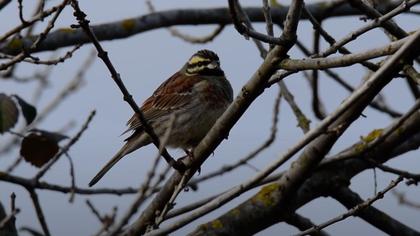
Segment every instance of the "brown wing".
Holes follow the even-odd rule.
[[[143,104],[141,108],[143,112],[146,119],[150,122],[152,122],[160,117],[170,114],[173,111],[183,107],[192,99],[192,90],[194,85],[201,80],[199,77],[193,76],[186,76],[181,74],[177,72],[167,80],[158,87],[155,91],[152,96],[147,99]],[[130,131],[139,129],[143,126],[135,113],[127,123],[129,129],[123,133]]]

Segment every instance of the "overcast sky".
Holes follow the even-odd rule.
[[[236,94],[261,63],[258,51],[251,41],[246,40],[236,32],[232,26],[228,26],[213,42],[203,45],[192,45],[172,36],[164,29],[151,31],[128,38],[102,43],[137,103],[143,102],[157,86],[179,69],[195,51],[205,48],[214,50],[220,57],[222,67],[231,83]],[[69,152],[74,161],[78,186],[84,187],[102,166],[121,146],[124,138],[119,135],[125,130],[125,122],[133,115],[130,107],[123,101],[120,93],[102,62],[98,58],[86,75],[83,87],[59,106],[39,127],[51,131],[59,130],[70,121],[75,121],[77,126],[68,133],[74,135],[90,112],[95,109],[97,114],[88,130]],[[90,198],[102,213],[110,212],[113,206],[118,206],[120,217],[130,204],[132,196],[119,197],[113,196],[76,196],[75,203],[69,204],[67,195],[45,191],[38,191],[48,224],[53,235],[92,235],[100,226],[99,222],[85,205],[85,199]],[[254,102],[230,133],[229,139],[224,141],[202,167],[202,175],[243,157],[267,138],[270,128],[273,102],[279,88],[273,86]],[[150,146],[137,151],[121,161],[98,183],[97,187],[138,187],[152,163],[156,150]],[[147,9],[143,1],[110,1],[93,0],[80,2],[92,25],[147,14]],[[282,101],[278,137],[273,145],[251,163],[255,167],[261,169],[276,158],[302,137],[302,133],[296,126],[296,121],[288,105]],[[206,196],[216,194],[253,176],[257,172],[246,166],[234,172],[207,182],[196,192],[191,191],[182,193],[177,200],[177,206],[181,206]],[[69,60],[53,69],[50,86],[36,106],[41,110],[72,78],[91,50],[92,45],[86,45]],[[368,108],[364,113],[367,117],[357,120],[335,146],[332,151],[338,151],[350,145],[373,129],[387,126],[391,119]],[[17,217],[17,227],[25,225],[40,229],[32,204],[26,191],[18,186],[0,182],[0,201],[8,207],[10,192],[17,193],[17,206],[22,210]],[[321,197],[297,211],[319,223],[344,212],[344,208],[331,199]],[[414,228],[420,230],[418,222],[420,212],[399,205],[392,195],[388,195],[374,205]],[[306,115],[312,119],[312,127],[318,122],[314,117],[310,107],[311,97],[308,83],[300,73],[287,78],[286,83]],[[379,231],[357,218],[352,218],[327,228],[331,235],[384,235]],[[414,103],[403,81],[395,80],[385,90],[389,104],[403,113]],[[321,73],[320,90],[328,112],[333,111],[349,94]],[[339,38],[362,24],[356,16],[325,21],[325,27],[334,37]],[[228,6],[226,1],[163,1],[154,1],[157,10],[187,7]],[[384,45],[388,42],[381,30],[375,30],[348,46],[351,50],[357,52],[370,47]],[[216,211],[177,231],[174,235],[183,235],[199,225],[222,214],[256,192],[251,191]],[[18,94],[30,101],[37,84],[21,84],[0,80],[0,93]],[[373,195],[374,183],[372,170],[353,178],[351,188],[366,198]],[[49,182],[68,185],[70,179],[67,159],[62,158],[43,179]],[[17,7],[15,1],[0,12],[0,32],[5,32],[18,23]],[[390,162],[394,166],[419,173],[417,154],[413,152]],[[360,65],[337,70],[345,80],[356,86],[366,71]],[[258,235],[288,235],[298,232],[295,228],[279,223]],[[303,20],[299,26],[298,36],[307,46],[311,46],[312,26]],[[212,31],[214,26],[178,27],[182,31],[198,36]],[[67,7],[56,26],[66,27],[75,22],[72,13],[72,9]],[[38,170],[24,162],[14,173],[30,178]],[[397,17],[398,22],[410,32],[420,25],[413,22],[413,17]],[[0,156],[0,170],[10,165],[18,154],[17,149],[6,156]],[[383,189],[393,177],[378,171],[378,190]],[[34,74],[35,65],[19,65],[17,73],[22,76]],[[419,199],[420,195],[418,188],[407,189],[402,183],[397,190],[410,192],[412,199]],[[30,14],[32,1],[24,1],[26,13]],[[260,1],[244,1],[243,5],[259,6]],[[303,56],[294,48],[290,54],[296,58]],[[184,154],[178,150],[170,150],[176,157]],[[0,137],[0,144],[11,137],[5,135]],[[47,59],[50,53],[41,53],[36,55]],[[259,23],[256,28],[262,32],[265,26]],[[48,1],[48,5],[55,5],[58,1]],[[162,160],[160,170],[166,165]],[[288,162],[281,170],[288,167]],[[38,32],[43,28],[37,27]]]

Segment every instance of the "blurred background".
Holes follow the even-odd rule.
[[[184,65],[190,56],[198,50],[205,48],[213,50],[219,55],[222,67],[231,83],[236,95],[262,61],[254,44],[237,33],[232,25],[228,25],[214,41],[203,45],[193,45],[173,36],[165,29],[153,30],[127,38],[103,42],[102,46],[107,50],[112,61],[135,100],[140,104],[165,80]],[[102,61],[96,58],[88,70],[79,89],[60,104],[37,128],[58,131],[73,121],[75,125],[66,133],[70,136],[75,134],[92,110],[96,110],[97,114],[84,135],[69,151],[75,165],[77,186],[87,187],[87,183],[123,144],[124,136],[120,136],[133,112],[123,100],[121,93],[112,80]],[[52,235],[93,235],[102,225],[86,206],[85,200],[89,198],[102,213],[109,213],[114,206],[118,206],[118,217],[130,206],[133,195],[118,196],[110,195],[76,195],[75,202],[70,204],[68,195],[49,191],[37,191]],[[278,92],[278,86],[273,86],[260,96],[231,131],[228,139],[223,142],[201,168],[202,175],[240,159],[256,148],[269,135],[274,100]],[[303,135],[289,106],[282,100],[279,117],[278,134],[274,144],[251,162],[253,169],[246,165],[235,171],[203,183],[197,191],[182,192],[175,203],[180,206],[220,192],[246,180],[256,174],[256,169],[261,169],[277,158],[289,147],[298,141]],[[156,147],[148,146],[131,154],[118,163],[95,187],[139,187],[146,176],[156,154]],[[79,2],[92,24],[99,24],[147,14],[148,9],[144,1],[111,1],[92,0]],[[77,51],[71,59],[52,68],[48,89],[42,95],[36,106],[41,111],[75,75],[93,49],[89,43]],[[334,153],[346,148],[374,129],[386,127],[392,121],[390,117],[369,108],[364,112],[365,117],[357,120],[333,148]],[[32,203],[27,192],[19,186],[0,182],[0,201],[8,207],[11,192],[17,193],[16,204],[22,210],[17,216],[16,226],[29,226],[40,229]],[[347,210],[333,199],[319,198],[297,211],[317,223],[321,223]],[[420,211],[400,205],[392,194],[387,194],[384,199],[376,202],[375,206],[415,229],[420,230],[418,222]],[[311,128],[318,123],[311,109],[311,92],[309,82],[300,74],[295,74],[285,80],[297,103],[312,121]],[[383,93],[392,107],[401,112],[407,111],[414,101],[403,80],[395,79],[385,89]],[[358,218],[353,217],[325,229],[332,235],[384,235],[380,231]],[[350,94],[321,72],[320,77],[320,94],[328,113],[332,111]],[[342,37],[363,24],[359,16],[334,18],[324,21],[323,27],[337,39]],[[227,1],[172,1],[154,0],[156,11],[172,9],[191,8],[227,7]],[[388,38],[378,29],[365,34],[358,41],[347,45],[353,53],[388,44]],[[0,79],[0,93],[19,95],[28,101],[32,100],[38,83],[19,83]],[[365,198],[374,196],[374,171],[368,170],[352,179],[351,188]],[[177,231],[174,235],[184,235],[199,225],[224,213],[255,193],[258,188],[245,194],[214,212]],[[69,162],[62,157],[42,179],[49,182],[69,186]],[[19,23],[17,0],[13,2],[0,11],[0,32],[5,32]],[[418,152],[412,152],[389,162],[392,166],[419,173]],[[356,87],[368,71],[358,65],[335,70],[349,83]],[[300,21],[297,37],[311,48],[313,34],[312,25],[307,21]],[[293,227],[280,223],[261,232],[257,235],[289,235],[299,232]],[[404,15],[395,19],[407,32],[419,28],[418,16]],[[196,36],[205,35],[213,31],[215,25],[201,26],[175,27],[183,32]],[[41,71],[46,67],[25,63],[18,65],[16,75],[24,77],[33,76],[34,72]],[[75,23],[71,6],[67,7],[56,24],[56,28],[65,27]],[[39,170],[27,163],[21,163],[13,174],[30,178]],[[14,162],[19,153],[18,148],[0,156],[0,171]],[[395,176],[377,171],[378,190],[384,189]],[[408,193],[409,199],[420,199],[420,191],[418,187],[409,188],[401,183],[396,190]],[[36,1],[23,1],[25,14],[29,18]],[[243,6],[261,6],[261,1],[241,1]],[[296,47],[289,52],[292,58],[304,57]],[[0,147],[10,138],[10,134],[0,135]],[[259,32],[265,32],[265,24],[253,24]],[[35,54],[42,58],[50,58],[51,51]],[[35,27],[35,32],[42,31],[47,21]],[[175,156],[180,156],[184,153],[179,150],[169,150]],[[55,5],[59,1],[46,1],[47,6]],[[162,161],[158,169],[164,170],[167,164]],[[278,172],[288,168],[291,163],[286,163]],[[60,55],[69,49],[64,48],[54,55]],[[279,29],[275,27],[275,33],[279,36]],[[24,125],[24,121],[20,118],[19,125]],[[323,41],[322,49],[328,45]],[[281,1],[282,5],[291,1]]]

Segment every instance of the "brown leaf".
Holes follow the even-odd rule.
[[[28,162],[32,164],[37,167],[41,167],[55,156],[59,149],[58,143],[54,139],[39,132],[34,132],[28,134],[22,141],[20,153],[24,158]]]
[[[20,106],[24,117],[27,123],[27,125],[31,124],[36,117],[37,113],[37,111],[35,107],[28,103],[18,95],[13,95],[17,100]]]
[[[15,103],[10,97],[2,93],[0,93],[0,134],[1,134],[10,129],[13,128],[16,123],[17,123],[19,112]]]

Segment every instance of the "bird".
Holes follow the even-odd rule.
[[[230,82],[226,79],[224,71],[221,69],[219,57],[212,50],[202,49],[193,54],[180,70],[175,73],[160,85],[149,98],[145,100],[140,109],[158,137],[161,139],[165,135],[167,128],[171,125],[171,131],[166,142],[167,147],[184,149],[189,153],[197,145],[227,108],[233,102],[233,91]],[[131,132],[130,136],[124,140],[125,144],[103,167],[93,178],[89,183],[90,187],[97,183],[118,161],[128,154],[153,142],[150,137],[143,129],[143,125],[135,113],[127,123],[128,128],[124,133]]]

